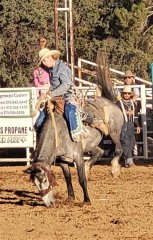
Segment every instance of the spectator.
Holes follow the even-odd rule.
[[[42,64],[39,65],[41,66],[36,67],[33,74],[33,82],[35,87],[38,88],[45,88],[43,89],[39,89],[38,93],[38,97],[40,98],[43,97],[44,93],[49,90],[50,84],[50,76],[47,68]],[[38,103],[42,101],[41,100],[36,104],[38,105],[37,107],[38,109],[36,110],[39,110],[37,114],[36,121],[34,125],[34,128],[37,132],[37,136],[41,128],[41,126],[46,115],[45,104],[45,102],[43,102],[40,104]],[[44,49],[46,45],[47,41],[46,38],[42,37],[39,42],[39,45],[40,49]]]
[[[133,151],[135,143],[135,135],[134,137],[135,131],[135,126],[136,128],[136,133],[138,134],[140,133],[140,129],[137,117],[137,105],[131,100],[133,96],[133,94],[130,86],[126,85],[125,84],[124,88],[121,93],[121,99],[115,103],[119,106],[123,113],[124,117],[124,122],[121,133],[121,142],[123,149],[123,156],[125,163],[125,167],[131,167],[135,166],[134,162],[133,161]]]
[[[49,90],[50,84],[50,78],[49,73],[43,64],[42,63],[39,67],[35,68],[34,72],[34,76],[33,80],[34,84],[35,87],[39,87],[40,89],[40,87],[45,89],[45,88]],[[46,90],[39,90],[39,95],[42,95],[45,91]]]
[[[48,89],[49,89],[50,85],[50,78],[48,70],[43,64],[39,64],[41,65],[35,68],[33,76],[34,76],[33,80],[35,88],[36,87],[40,87],[38,88],[42,87]],[[47,42],[46,38],[42,37],[39,41],[39,45],[40,49],[46,48],[45,47]],[[47,91],[45,90],[39,90],[39,96],[43,94],[43,93]]]
[[[34,80],[33,78],[34,86],[37,88],[45,88],[43,89],[38,89],[37,93],[38,99],[39,99],[43,98],[44,94],[49,90],[50,86],[50,81],[49,72],[46,71],[48,70],[44,70],[44,66],[42,64],[34,70]],[[37,132],[38,133],[41,128],[41,126],[46,115],[45,104],[45,102],[40,103],[42,104],[38,104],[38,112],[36,117],[36,121],[34,125],[34,128]]]
[[[135,85],[135,75],[129,70],[128,69],[125,73],[124,77],[123,75],[124,83],[126,85]],[[142,102],[138,101],[138,99],[140,96],[140,91],[138,87],[133,87],[133,91],[134,93],[132,99],[132,101],[136,103],[137,105],[137,111],[140,112],[141,107],[141,103]],[[136,153],[137,155],[140,151],[141,153],[142,148],[139,144],[138,147],[135,143],[135,149],[137,149]],[[141,134],[137,135],[136,133],[135,137],[136,141],[142,141],[142,137]],[[141,117],[139,114],[138,119],[140,126],[141,124]]]
[[[127,70],[124,75],[123,77],[124,83],[124,85],[135,85],[135,75],[129,70]],[[133,93],[134,93],[132,97],[132,100],[135,102],[140,96],[140,92],[138,87],[134,87],[133,89]]]

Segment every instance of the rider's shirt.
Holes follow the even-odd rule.
[[[69,67],[64,64],[61,60],[57,60],[55,66],[49,70],[50,76],[50,81],[51,85],[50,89],[52,92],[52,97],[61,96],[61,94],[65,98],[69,97],[69,96],[71,93],[69,91],[72,84],[71,75],[71,71]]]

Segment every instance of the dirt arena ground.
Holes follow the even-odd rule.
[[[55,208],[45,208],[38,194],[36,188],[29,180],[28,176],[23,173],[27,166],[0,167],[0,240],[101,240],[142,240],[153,239],[153,161],[149,163],[141,162],[137,160],[135,169],[130,169],[122,168],[121,176],[117,179],[112,178],[110,172],[110,165],[105,164],[101,165],[95,165],[92,169],[90,179],[88,183],[89,192],[92,203],[91,205],[85,205],[81,204],[83,199],[81,190],[77,180],[76,169],[72,168],[73,183],[76,195],[76,199],[74,203],[70,203],[66,202],[67,192],[61,169],[54,166],[53,169],[56,174],[59,186],[55,187],[55,192],[57,200]]]

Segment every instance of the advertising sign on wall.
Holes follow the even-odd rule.
[[[0,90],[0,147],[3,148],[29,147],[33,147],[34,138],[33,121],[32,116],[31,118],[32,106],[32,93],[31,89],[23,89],[19,88],[17,89],[4,89]]]
[[[17,116],[24,117],[29,116],[30,118],[30,100],[31,96],[30,91],[23,90],[25,91],[18,90],[12,91],[14,90],[7,91],[7,92],[3,90],[3,92],[1,89],[0,94],[0,117],[19,117]]]

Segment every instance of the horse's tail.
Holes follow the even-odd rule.
[[[97,62],[97,78],[98,84],[102,89],[102,96],[103,96],[112,101],[116,100],[115,99],[115,96],[112,82],[110,76],[109,66],[106,54],[104,51],[100,50],[98,50],[97,55],[96,64]]]

